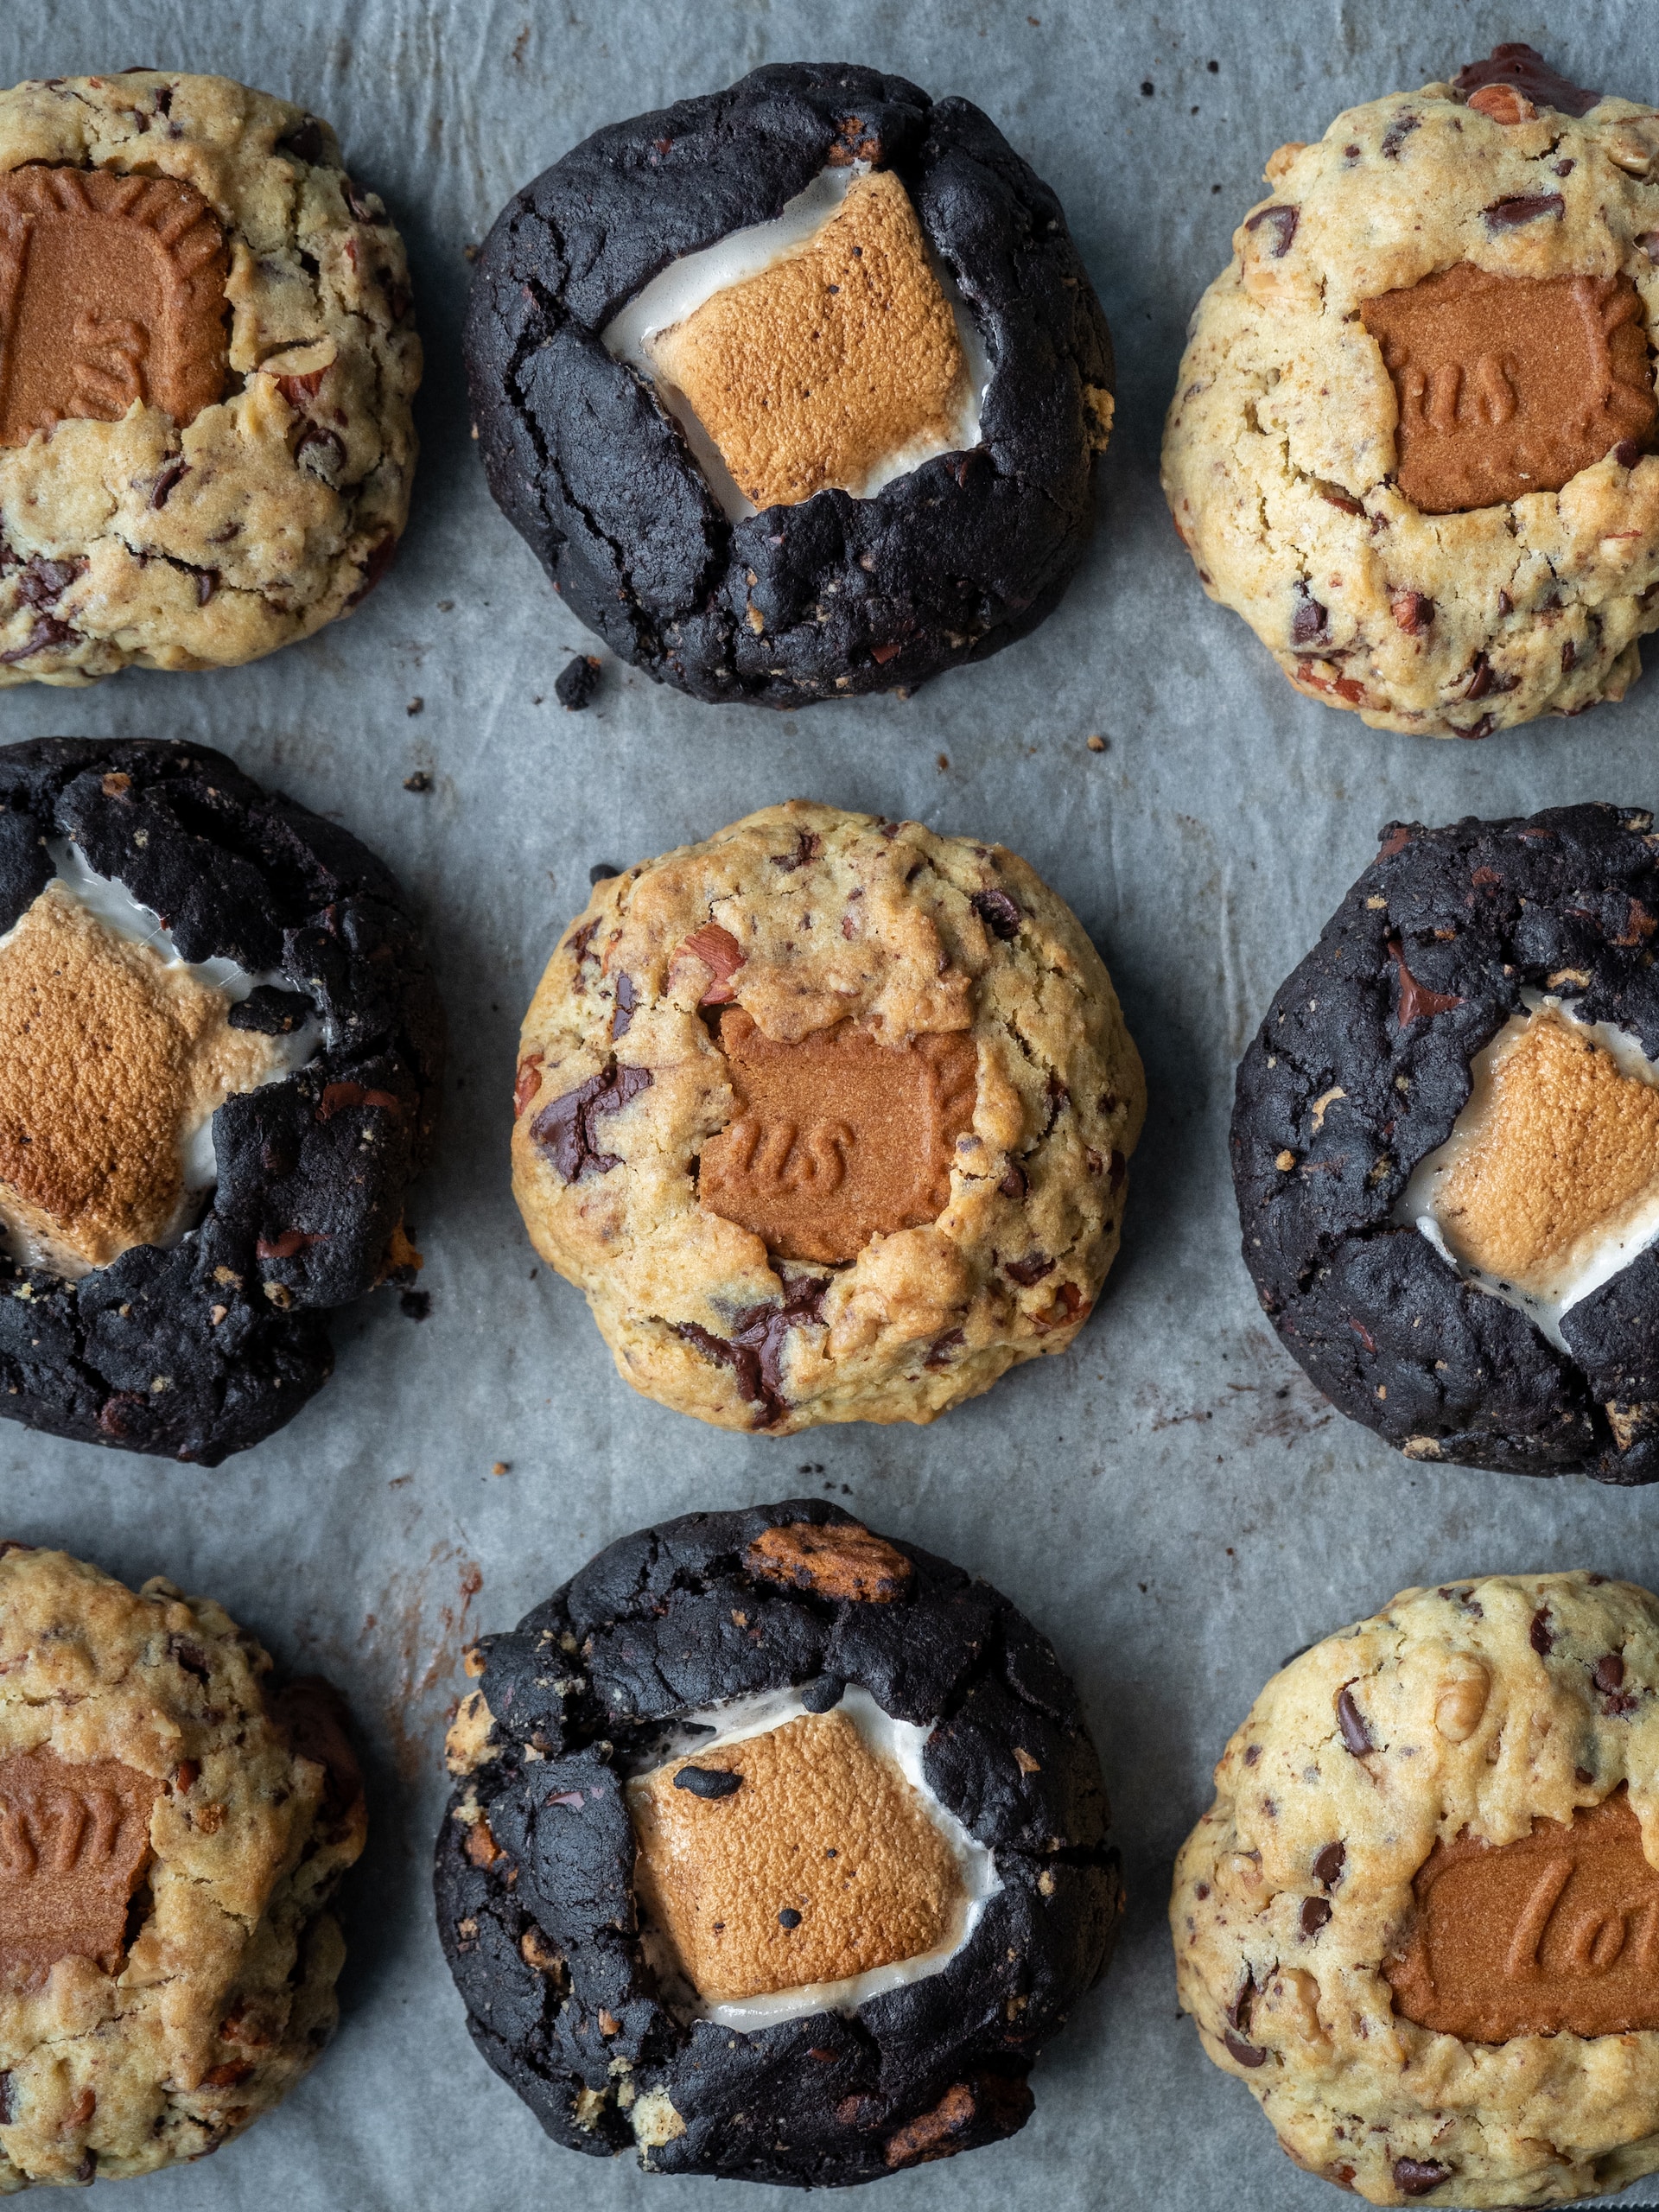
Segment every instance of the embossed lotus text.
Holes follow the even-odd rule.
[[[957,1138],[971,1126],[976,1091],[977,1048],[962,1032],[923,1036],[895,1046],[846,1021],[795,1043],[769,1039],[741,1008],[722,1016],[720,1034],[737,1106],[733,1119],[701,1154],[699,1194],[704,1207],[755,1232],[779,1257],[833,1263],[853,1260],[872,1236],[932,1222],[949,1202],[950,1164]]]
[[[1643,1853],[1639,1824],[1622,1789],[1597,1807],[1580,1811],[1570,1824],[1536,1820],[1530,1835],[1497,1847],[1465,1835],[1449,1847],[1439,1843],[1415,1878],[1416,1914],[1404,1948],[1385,1967],[1399,2014],[1424,2026],[1471,2041],[1500,2044],[1520,2035],[1569,2032],[1587,2037],[1659,2028],[1659,1874]]]

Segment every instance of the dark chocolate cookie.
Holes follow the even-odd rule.
[[[1544,1475],[1575,1470],[1622,1485],[1659,1480],[1659,844],[1649,812],[1590,804],[1498,823],[1468,819],[1439,830],[1396,823],[1309,955],[1283,986],[1238,1071],[1231,1143],[1245,1259],[1265,1309],[1287,1346],[1334,1404],[1415,1458]]]
[[[440,1934],[479,2048],[561,2145],[604,2157],[634,2148],[651,2170],[805,2185],[855,2183],[1014,2133],[1031,2113],[1030,2065],[1109,1956],[1122,1897],[1097,1760],[1074,1694],[1047,1643],[998,1592],[928,1553],[874,1535],[837,1508],[811,1500],[680,1519],[613,1543],[511,1633],[482,1638],[466,1662],[480,1686],[463,1701],[448,1748],[457,1783],[438,1840],[436,1897]]]
[[[474,413],[492,491],[573,610],[624,658],[701,699],[796,707],[814,700],[915,684],[1020,638],[1051,612],[1078,562],[1091,528],[1093,461],[1111,425],[1112,355],[1106,323],[1054,196],[979,110],[959,98],[936,101],[904,79],[842,65],[771,65],[727,90],[599,130],[516,195],[496,221],[479,261],[466,334]],[[748,257],[689,269],[686,259],[780,219],[788,223]],[[679,289],[654,324],[639,296],[672,264]]]
[[[430,1148],[443,1044],[442,1013],[406,899],[388,870],[349,834],[281,796],[267,796],[220,753],[160,741],[41,740],[0,748],[0,1414],[55,1433],[213,1465],[282,1427],[325,1380],[333,1364],[323,1313],[360,1295],[410,1256],[401,1230],[404,1192]]]

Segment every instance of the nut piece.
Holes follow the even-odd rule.
[[[1471,1657],[1459,1664],[1457,1672],[1450,1674],[1437,1694],[1434,1713],[1436,1731],[1449,1742],[1462,1743],[1472,1735],[1485,1711],[1491,1687],[1489,1673],[1480,1662]]]
[[[815,1595],[836,1602],[891,1603],[905,1595],[912,1573],[911,1562],[895,1548],[855,1522],[820,1526],[802,1522],[768,1529],[751,1542],[744,1558],[750,1575],[812,1591]]]

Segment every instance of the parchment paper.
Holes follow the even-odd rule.
[[[351,1951],[339,2040],[285,2107],[204,2164],[124,2187],[143,2212],[494,2212],[543,2203],[783,2205],[783,2192],[648,2177],[557,2150],[472,2050],[432,1928],[428,1866],[442,1795],[440,1739],[469,1634],[508,1625],[614,1535],[676,1512],[815,1491],[990,1576],[1048,1630],[1081,1685],[1101,1745],[1128,1866],[1131,1910],[1115,1967],[1036,2070],[1037,2115],[1015,2141],[895,2179],[883,2207],[1258,2212],[1335,2204],[1330,2187],[1291,2168],[1243,2087],[1212,2070],[1176,2009],[1165,1908],[1173,1852],[1209,1797],[1209,1769],[1260,1684],[1289,1652],[1418,1583],[1576,1564],[1659,1583],[1659,1497],[1408,1464],[1328,1409],[1271,1336],[1240,1263],[1224,1144],[1234,1063],[1268,1001],[1395,815],[1433,823],[1594,798],[1658,803],[1659,670],[1621,706],[1470,746],[1389,736],[1295,696],[1239,620],[1205,601],[1156,489],[1156,447],[1188,315],[1281,141],[1317,137],[1340,107],[1445,75],[1501,38],[1530,39],[1579,82],[1659,96],[1653,6],[1630,0],[1557,10],[1414,0],[1108,7],[1097,0],[574,0],[356,1],[52,0],[0,9],[0,81],[147,64],[221,71],[306,103],[334,121],[353,170],[382,189],[409,243],[429,360],[413,524],[393,572],[355,617],[249,670],[195,677],[127,674],[93,691],[0,694],[0,742],[48,733],[175,734],[226,747],[252,773],[349,824],[404,873],[424,909],[455,1036],[439,1166],[410,1205],[432,1313],[418,1324],[385,1291],[339,1325],[336,1377],[281,1435],[213,1474],[0,1427],[3,1532],[218,1596],[289,1666],[327,1670],[351,1696],[372,1768],[373,1840],[344,1895]],[[469,436],[458,346],[471,244],[510,192],[600,124],[728,82],[764,60],[856,59],[981,102],[1058,191],[1114,326],[1121,398],[1095,550],[1062,608],[1031,640],[913,696],[775,714],[700,707],[610,664],[592,709],[563,712],[553,680],[586,638],[490,501]],[[577,1294],[536,1263],[509,1196],[505,1147],[518,1017],[594,861],[625,865],[795,793],[1005,841],[1071,900],[1105,953],[1147,1066],[1152,1111],[1132,1172],[1124,1249],[1099,1311],[1068,1357],[1034,1363],[929,1429],[839,1427],[788,1442],[725,1434],[649,1405],[620,1383]]]

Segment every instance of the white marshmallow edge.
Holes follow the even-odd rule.
[[[962,1884],[962,1909],[950,1941],[929,1952],[840,1980],[812,1984],[736,2000],[706,2003],[690,1987],[666,1939],[656,1931],[646,1931],[642,1947],[671,2011],[686,2020],[701,2019],[738,2031],[755,2031],[825,2011],[849,2015],[872,1999],[938,1974],[970,1940],[987,1901],[1002,1888],[991,1849],[978,1842],[935,1794],[925,1778],[923,1753],[932,1728],[894,1719],[865,1688],[849,1684],[834,1709],[855,1725],[868,1749],[896,1764],[956,1857]],[[767,1733],[809,1713],[798,1688],[741,1697],[683,1716],[653,1746],[649,1761],[636,1770],[639,1778],[692,1751],[707,1752]]]
[[[683,394],[656,367],[651,341],[661,332],[683,321],[713,296],[762,272],[809,241],[837,211],[853,179],[870,171],[867,162],[824,168],[775,219],[736,231],[706,249],[677,258],[633,296],[605,328],[601,340],[613,358],[626,361],[652,386],[680,427],[721,509],[732,521],[741,520],[758,511],[743,493]],[[975,316],[950,269],[930,251],[934,274],[952,311],[968,373],[968,394],[951,441],[913,441],[883,457],[855,495],[868,498],[939,454],[969,450],[981,442],[981,410],[993,368]]]

